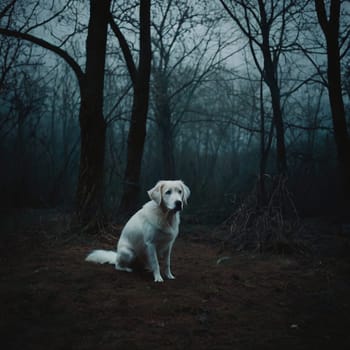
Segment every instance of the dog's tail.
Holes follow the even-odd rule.
[[[115,251],[99,250],[94,250],[84,259],[87,261],[103,264],[107,263],[111,264],[115,264],[116,262],[117,253]]]

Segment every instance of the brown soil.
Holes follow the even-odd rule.
[[[264,256],[224,251],[214,244],[201,239],[201,228],[197,227],[196,232],[182,236],[177,240],[173,253],[173,269],[176,279],[159,284],[153,283],[151,274],[146,272],[125,273],[117,271],[110,265],[97,265],[83,261],[90,249],[101,248],[113,249],[114,239],[102,237],[98,240],[69,239],[34,230],[15,236],[5,236],[1,245],[0,286],[1,314],[0,319],[1,349],[232,349],[350,349],[350,264],[348,249],[345,255],[333,254],[303,258],[295,256]],[[331,236],[332,241],[341,240],[339,246],[349,246],[347,238]]]

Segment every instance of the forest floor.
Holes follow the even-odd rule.
[[[173,271],[177,279],[156,284],[148,272],[124,273],[116,270],[110,265],[97,265],[83,261],[86,254],[96,248],[113,249],[121,227],[116,227],[113,233],[93,238],[63,235],[44,225],[15,233],[2,235],[0,245],[0,341],[2,349],[127,349],[350,349],[350,237],[337,235],[330,226],[321,225],[320,248],[307,255],[262,255],[225,249],[208,235],[209,229],[201,226],[185,226],[175,244],[173,254]]]

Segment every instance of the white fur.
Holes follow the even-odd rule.
[[[113,251],[99,250],[95,250],[87,256],[85,260],[102,264],[108,263],[111,264],[115,264],[117,253]]]
[[[172,246],[178,234],[179,229],[180,217],[179,211],[183,209],[183,205],[187,204],[187,200],[190,194],[190,190],[183,182],[179,181],[159,181],[154,188],[147,192],[152,201],[147,202],[142,208],[132,216],[123,229],[118,243],[116,252],[100,250],[95,250],[86,257],[86,260],[98,263],[108,263],[115,264],[115,269],[130,272],[132,271],[131,265],[136,258],[144,262],[146,266],[153,272],[154,282],[164,282],[160,272],[158,257],[164,257],[165,262],[164,275],[169,279],[175,278],[171,271],[170,262]]]

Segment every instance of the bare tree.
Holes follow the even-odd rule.
[[[290,26],[294,16],[299,10],[297,1],[270,1],[260,0],[238,1],[229,1],[219,0],[226,11],[248,40],[251,53],[256,66],[268,87],[270,92],[273,114],[273,120],[276,133],[276,149],[277,169],[279,174],[285,175],[287,171],[287,162],[285,142],[285,131],[281,101],[281,88],[279,80],[279,61],[281,56],[286,49],[292,45],[291,41],[296,39],[297,33],[290,39]],[[262,57],[262,66],[260,57]]]
[[[139,6],[139,61],[137,66],[132,55],[131,49],[125,37],[116,22],[111,15],[109,20],[111,27],[119,42],[129,73],[132,82],[133,90],[133,99],[130,125],[127,143],[127,158],[124,176],[123,191],[118,212],[122,216],[128,216],[135,211],[139,194],[141,168],[146,132],[146,125],[148,109],[149,95],[149,87],[151,63],[151,46],[150,23],[150,18],[151,0],[141,0]]]
[[[81,133],[81,151],[78,183],[76,197],[76,210],[78,221],[84,231],[95,231],[102,213],[105,141],[106,125],[103,115],[103,92],[107,31],[109,15],[110,0],[106,1],[90,0],[90,14],[86,44],[86,64],[84,72],[78,63],[64,50],[59,45],[55,45],[43,39],[29,33],[30,30],[37,28],[62,13],[71,1],[64,4],[63,8],[48,19],[30,26],[26,29],[18,29],[0,28],[0,34],[25,40],[40,46],[60,56],[73,70],[77,78],[80,90],[80,107],[79,118]],[[34,9],[39,5],[34,3]]]
[[[348,211],[350,204],[350,139],[347,127],[345,110],[342,93],[341,72],[341,59],[350,48],[350,29],[348,26],[345,37],[341,38],[340,33],[341,6],[342,0],[331,0],[328,11],[326,9],[325,1],[321,0],[315,0],[315,7],[319,24],[324,34],[326,41],[327,63],[327,84],[331,109],[335,141],[337,149],[338,160],[342,186],[342,203]],[[343,54],[341,51],[343,45]]]
[[[232,54],[224,54],[224,49],[235,41],[232,37],[228,39],[221,36],[217,27],[220,22],[220,17],[211,18],[203,9],[203,2],[168,0],[166,1],[156,1],[155,5],[158,15],[152,20],[152,27],[154,31],[152,38],[154,57],[152,68],[152,80],[153,84],[152,105],[154,120],[159,129],[162,166],[161,177],[172,179],[177,176],[175,162],[175,136],[198,88],[209,75]]]

